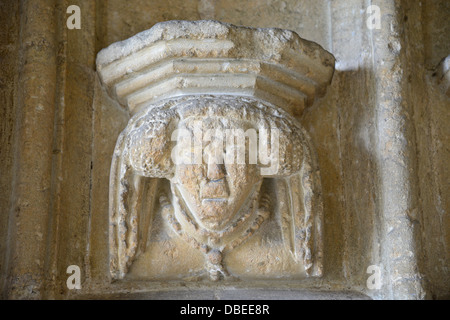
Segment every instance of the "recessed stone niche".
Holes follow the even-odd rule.
[[[67,29],[68,3],[55,0],[2,1],[0,43],[0,141],[0,297],[11,299],[127,298],[190,298],[194,299],[247,298],[293,299],[328,298],[421,299],[448,298],[450,283],[449,147],[450,142],[449,75],[449,2],[445,0],[414,1],[316,0],[192,0],[137,0],[79,1],[82,29]],[[230,132],[246,138],[246,145],[220,148],[220,134]],[[222,159],[230,150],[253,163],[207,163],[209,159]],[[67,282],[72,267],[79,267],[81,289],[69,289]],[[218,137],[203,148],[203,137],[191,132],[209,132],[215,127]],[[183,160],[195,158],[193,163],[173,162],[178,156]],[[205,18],[228,22],[197,21]]]
[[[98,53],[97,69],[102,83],[109,95],[133,115],[117,140],[111,168],[109,190],[109,243],[110,272],[113,279],[145,280],[228,281],[299,279],[323,276],[322,205],[320,175],[315,148],[309,136],[298,120],[305,108],[312,106],[316,99],[324,95],[334,72],[334,57],[317,44],[301,39],[294,31],[240,27],[214,21],[172,21],[161,23],[124,41],[115,43]]]

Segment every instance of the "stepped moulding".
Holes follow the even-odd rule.
[[[298,121],[304,109],[312,105],[316,99],[324,95],[334,72],[334,57],[317,44],[302,39],[292,31],[277,29],[259,29],[240,27],[214,21],[170,21],[161,23],[124,41],[112,44],[97,55],[97,69],[101,82],[111,97],[130,112],[131,119],[117,141],[112,163],[110,179],[110,270],[113,278],[120,279],[232,281],[236,279],[298,279],[322,275],[322,208],[320,176],[314,149],[309,137]]]

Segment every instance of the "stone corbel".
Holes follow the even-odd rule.
[[[239,27],[213,21],[171,21],[159,24],[126,40],[118,42],[99,52],[97,59],[97,68],[101,79],[111,95],[133,114],[153,103],[166,98],[187,95],[212,94],[253,97],[273,104],[296,116],[300,116],[305,107],[311,106],[315,100],[323,95],[332,78],[335,60],[333,56],[315,43],[300,38],[295,32],[278,29],[258,29]]]
[[[302,39],[292,31],[277,29],[259,29],[240,27],[214,21],[169,21],[157,25],[124,41],[112,44],[97,55],[97,69],[101,80],[110,95],[132,114],[129,124],[118,139],[112,163],[110,182],[110,238],[111,276],[118,279],[125,277],[133,264],[137,264],[136,270],[145,270],[147,246],[158,246],[149,234],[156,215],[168,224],[167,236],[175,245],[178,238],[196,249],[190,255],[205,254],[204,270],[211,280],[245,276],[248,269],[252,275],[261,275],[260,264],[252,265],[250,239],[273,237],[273,245],[258,249],[279,255],[280,264],[269,261],[265,271],[269,277],[290,276],[320,276],[322,272],[322,212],[320,178],[314,149],[307,134],[298,121],[304,110],[325,93],[334,72],[335,58],[317,44]],[[280,168],[272,175],[251,170],[260,167],[260,163],[247,167],[217,163],[176,165],[172,157],[171,134],[177,129],[189,130],[195,122],[202,119],[208,129],[240,130],[250,127],[258,132],[279,132],[279,143],[269,142],[272,155],[277,145],[276,165]],[[233,256],[236,248],[249,252],[248,261],[238,261]],[[161,259],[171,266],[180,262],[162,254]],[[240,264],[247,264],[247,270],[240,269]],[[194,261],[188,270],[196,269]],[[151,274],[158,278],[157,269]],[[171,184],[164,189],[164,181]],[[144,190],[153,190],[147,196]]]

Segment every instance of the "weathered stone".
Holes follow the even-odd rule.
[[[133,114],[153,101],[175,96],[204,93],[253,96],[274,104],[297,116],[301,116],[303,109],[313,103],[314,98],[322,96],[330,81],[334,70],[334,57],[316,44],[302,39],[292,31],[277,29],[257,29],[238,27],[213,21],[176,21],[157,24],[152,28],[124,41],[114,44],[98,53],[97,68],[102,80],[120,103],[129,108]]]
[[[334,299],[369,297],[377,299],[422,299],[447,298],[450,286],[450,198],[448,193],[450,145],[450,114],[445,58],[450,54],[449,25],[450,2],[445,0],[409,1],[380,0],[369,4],[380,7],[380,26],[369,28],[377,12],[368,10],[368,1],[290,0],[180,0],[146,1],[138,0],[78,1],[81,13],[81,29],[66,29],[68,2],[60,1],[0,1],[0,103],[0,204],[0,285],[2,298],[206,298],[278,298],[307,299],[316,297]],[[137,281],[111,280],[109,258],[109,191],[111,163],[117,138],[130,120],[127,98],[133,85],[145,83],[144,69],[133,74],[143,77],[119,85],[120,104],[113,84],[99,81],[95,64],[98,52],[116,42],[133,37],[163,21],[210,19],[255,28],[279,28],[292,30],[304,38],[315,42],[336,56],[336,69],[326,94],[315,104],[305,108],[312,100],[292,100],[297,119],[310,137],[317,154],[317,165],[320,169],[323,210],[322,236],[323,260],[323,277],[300,277],[266,281],[271,277],[235,281],[230,278],[217,281],[151,281],[140,281],[148,267],[160,267],[159,274],[175,274],[189,265],[198,265],[200,270],[216,266],[228,271],[229,257],[198,243],[180,241],[178,249],[169,243],[164,246],[164,233],[149,240],[163,243],[158,254],[177,260],[185,250],[194,253],[182,263],[162,266],[154,260],[138,269],[140,254],[125,278],[137,277]],[[239,84],[247,86],[249,100],[259,94],[257,103],[268,104],[260,94],[270,88],[267,76],[286,83],[285,69],[267,69],[264,61],[252,58],[246,67],[254,71]],[[236,254],[266,230],[270,219],[263,216],[254,219],[247,242],[232,241]],[[320,97],[319,86],[313,90],[300,79],[296,90],[276,90],[279,107],[286,107],[279,98],[302,95]],[[169,180],[159,179],[168,187],[159,195],[160,185],[150,184],[145,192],[156,196],[161,207],[173,208]],[[67,288],[67,269],[72,264],[81,269],[81,290]],[[193,73],[191,61],[178,62],[157,70],[168,75],[176,71]],[[155,220],[154,229],[181,231],[185,227],[175,220],[168,226],[163,218]],[[369,288],[370,270],[381,270],[381,289]],[[216,74],[225,65],[204,62],[198,71]],[[203,194],[225,194],[230,191],[219,183],[203,190]],[[285,210],[283,202],[272,211],[275,197],[259,201],[272,212]],[[132,95],[138,110],[142,101],[160,92]],[[216,176],[223,174],[218,166],[206,171]],[[242,67],[230,62],[227,75]],[[243,268],[228,272],[242,275],[247,271]],[[238,44],[245,48],[251,39],[245,39]],[[220,244],[220,238],[211,237],[211,243]],[[177,82],[173,82],[159,87],[165,90]],[[262,258],[257,252],[249,258]],[[221,272],[211,275],[220,280]],[[188,78],[188,86],[197,84]],[[235,259],[249,259],[246,254]],[[224,84],[214,77],[222,89]]]
[[[185,22],[178,21],[158,24],[150,30],[100,52],[97,62],[100,75],[107,86],[112,86],[119,101],[124,100],[134,115],[118,139],[112,164],[110,186],[110,243],[111,273],[114,278],[124,278],[130,268],[131,278],[156,279],[201,279],[203,268],[212,280],[231,277],[246,278],[301,278],[307,275],[322,276],[322,209],[319,171],[314,150],[308,135],[293,116],[301,114],[302,109],[289,108],[277,98],[287,93],[279,91],[276,82],[292,76],[310,83],[309,100],[314,101],[316,94],[322,94],[333,73],[334,57],[315,44],[304,41],[290,31],[274,29],[253,29],[233,26],[211,21]],[[183,84],[206,74],[209,81],[199,81],[187,91],[180,90],[177,82],[167,82],[164,97],[149,95],[137,110],[132,98],[123,99],[118,89],[126,82],[129,92],[153,90],[155,83],[166,80],[167,74],[151,68],[144,76],[141,70],[159,59],[179,72]],[[249,75],[259,77],[262,62],[273,70],[261,76],[272,82],[275,89],[239,91],[239,79]],[[202,248],[206,254],[204,266],[190,260]],[[216,87],[211,87],[210,82],[224,75],[228,78]],[[301,100],[292,91],[305,89],[296,84],[290,91],[293,100]],[[149,184],[158,186],[152,195],[144,193]],[[169,188],[154,178],[170,180]],[[164,193],[164,205],[154,197]],[[179,243],[180,239],[189,244],[194,250]],[[242,159],[235,152],[239,147],[242,152]],[[218,39],[229,45],[213,43]],[[186,71],[180,70],[187,59]],[[165,239],[163,244],[156,234]],[[194,149],[199,152],[191,158]],[[262,151],[267,142],[269,149]],[[148,206],[142,205],[150,198]],[[190,159],[183,158],[186,152]],[[214,132],[208,139],[208,132]],[[187,143],[180,142],[187,137]]]

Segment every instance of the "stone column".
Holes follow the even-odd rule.
[[[10,298],[40,298],[46,276],[45,266],[46,262],[49,217],[51,213],[51,181],[55,107],[55,94],[57,67],[56,58],[57,51],[56,44],[56,1],[23,1],[20,8],[21,16],[19,75],[18,80],[16,125],[16,135],[12,184],[12,195],[9,216],[6,262],[7,277],[3,291]]]
[[[420,248],[417,233],[420,226],[420,210],[418,201],[417,174],[417,154],[414,128],[412,120],[413,111],[411,101],[407,101],[405,88],[407,79],[404,68],[407,56],[405,52],[407,44],[404,34],[402,21],[403,17],[401,3],[391,0],[378,1],[382,15],[381,30],[373,30],[372,38],[374,69],[376,76],[375,88],[377,97],[375,118],[377,123],[379,186],[379,201],[382,217],[382,226],[381,257],[383,265],[383,276],[386,287],[384,291],[384,298],[393,299],[423,299],[424,293],[421,276],[419,272],[418,259],[420,255]]]

